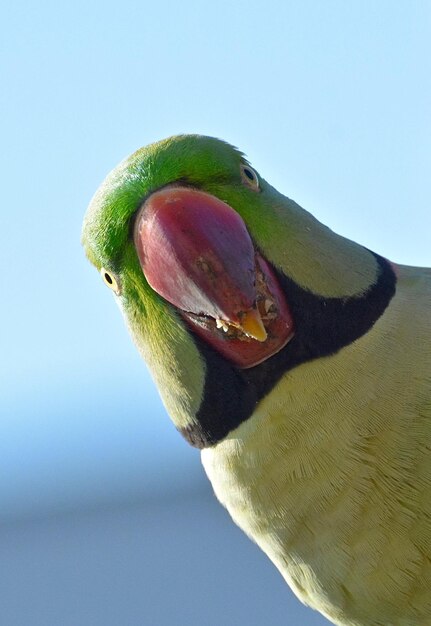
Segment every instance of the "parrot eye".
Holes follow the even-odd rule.
[[[251,167],[247,165],[241,164],[241,173],[242,181],[249,187],[255,191],[259,191],[259,182],[258,177],[255,171]]]
[[[104,268],[101,268],[100,272],[103,280],[106,285],[118,295],[119,295],[120,291],[119,282],[115,277],[113,273],[110,272]]]

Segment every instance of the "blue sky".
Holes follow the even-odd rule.
[[[220,137],[240,147],[266,179],[335,230],[399,262],[430,266],[431,16],[427,1],[356,1],[180,2],[106,2],[16,2],[3,9],[1,46],[2,168],[1,244],[3,305],[0,311],[1,346],[0,494],[6,513],[23,514],[41,507],[93,501],[128,492],[202,484],[197,455],[183,444],[166,417],[145,368],[130,341],[110,293],[85,259],[80,246],[80,224],[89,200],[106,173],[128,154],[142,145],[178,132],[196,132]]]

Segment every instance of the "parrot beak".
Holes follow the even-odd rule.
[[[171,186],[154,193],[145,201],[136,219],[134,239],[141,266],[149,285],[166,300],[176,307],[198,335],[240,367],[249,367],[265,359],[285,345],[293,333],[293,323],[284,297],[273,273],[266,262],[256,252],[244,222],[238,213],[228,205],[212,195],[188,187]],[[272,323],[277,317],[279,322],[276,329]],[[257,342],[264,350],[255,347]],[[239,349],[241,356],[235,356]]]

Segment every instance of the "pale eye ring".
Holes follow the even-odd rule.
[[[102,267],[100,271],[103,280],[106,285],[118,295],[120,292],[120,285],[119,281],[112,272]]]
[[[241,171],[241,177],[243,182],[249,187],[255,191],[259,191],[259,181],[258,177],[256,173],[250,166],[242,163],[240,167]]]

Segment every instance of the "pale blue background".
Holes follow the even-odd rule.
[[[0,603],[7,614],[6,626],[153,624],[321,624],[325,621],[295,602],[264,557],[231,524],[210,498],[196,451],[189,449],[172,428],[145,368],[132,346],[110,293],[84,258],[79,242],[82,217],[89,200],[104,176],[121,158],[142,145],[177,132],[197,132],[224,138],[242,149],[265,178],[334,229],[399,262],[430,266],[431,17],[429,1],[326,1],[112,2],[93,2],[10,2],[3,4],[1,26],[1,188],[0,431],[0,543],[4,581],[0,579]]]

